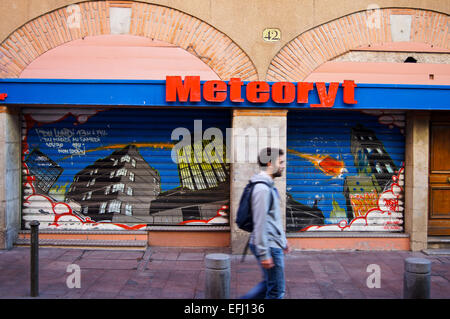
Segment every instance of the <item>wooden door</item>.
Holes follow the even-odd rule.
[[[445,113],[433,114],[431,119],[430,134],[430,163],[429,186],[429,212],[428,235],[450,235],[450,112]]]

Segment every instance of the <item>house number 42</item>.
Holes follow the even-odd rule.
[[[268,28],[263,31],[263,38],[265,41],[272,42],[279,41],[281,38],[281,32],[279,29],[273,28]]]

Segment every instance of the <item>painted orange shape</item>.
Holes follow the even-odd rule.
[[[344,161],[335,159],[328,155],[314,155],[301,153],[292,149],[288,149],[288,152],[295,155],[308,160],[318,169],[325,173],[327,175],[335,177],[340,177],[345,171],[346,173],[345,165]]]
[[[339,176],[342,172],[345,166],[343,161],[339,161],[327,155],[327,156],[318,163],[318,165],[322,171],[323,171],[328,175]]]

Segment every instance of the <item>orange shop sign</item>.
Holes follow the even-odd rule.
[[[292,103],[307,104],[310,91],[316,91],[321,104],[310,104],[310,107],[315,107],[330,108],[334,106],[338,90],[342,85],[343,93],[343,102],[346,104],[357,104],[355,97],[355,87],[358,87],[353,80],[344,80],[343,83],[335,82],[331,82],[327,88],[325,82],[300,82],[296,83],[288,82],[280,82],[270,83],[262,81],[243,82],[240,78],[232,78],[227,82],[219,80],[206,81],[202,85],[200,81],[200,76],[186,76],[183,81],[182,76],[166,76],[166,102],[201,102],[202,98],[207,102],[218,103],[224,102],[228,99],[233,103],[241,103],[246,102],[258,104],[265,103],[271,99],[274,103],[281,104],[288,104]],[[245,91],[241,90],[244,86]]]

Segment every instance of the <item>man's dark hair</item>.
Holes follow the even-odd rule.
[[[259,166],[263,167],[267,166],[269,162],[273,162],[277,160],[278,157],[284,155],[284,151],[281,149],[268,147],[263,149],[259,152],[258,158],[258,162]]]

